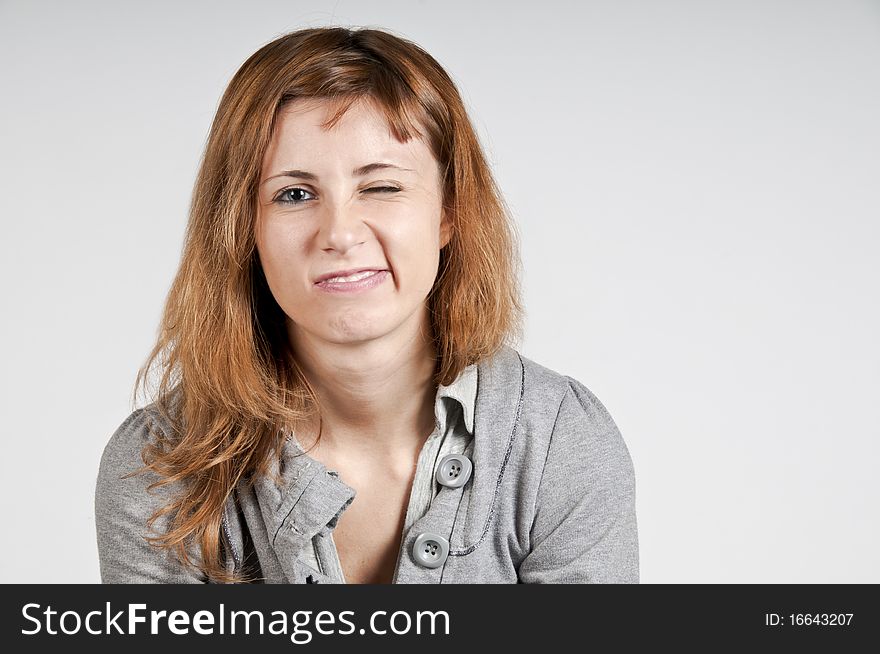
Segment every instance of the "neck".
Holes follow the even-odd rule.
[[[436,363],[436,350],[425,327],[426,318],[419,327],[406,331],[402,329],[377,339],[355,343],[330,343],[290,329],[298,363],[318,396],[322,418],[320,447],[325,451],[342,452],[354,457],[385,457],[418,449],[434,428],[434,403],[437,389],[432,380]],[[318,426],[317,421],[299,433],[301,446],[308,448],[317,436]]]

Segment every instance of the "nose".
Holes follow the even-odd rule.
[[[368,228],[364,222],[357,207],[341,202],[331,203],[327,202],[324,206],[320,221],[318,236],[320,248],[326,251],[330,250],[344,254],[350,249],[366,241]]]

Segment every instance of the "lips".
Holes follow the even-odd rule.
[[[366,276],[366,273],[388,270],[380,267],[365,267],[355,269],[341,270],[328,273],[322,275],[317,278],[314,283],[317,284],[330,280],[339,281],[350,281],[345,279],[345,278],[353,276]],[[341,280],[336,278],[342,278]]]
[[[377,289],[385,285],[391,274],[388,270],[374,270],[370,269],[351,276],[346,279],[337,277],[324,280],[315,284],[316,289],[322,292],[333,294],[341,294],[344,296],[351,296],[368,292],[373,289]],[[342,281],[334,281],[335,278]]]

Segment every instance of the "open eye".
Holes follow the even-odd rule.
[[[284,204],[291,204],[295,205],[300,204],[307,201],[300,196],[304,193],[308,195],[312,194],[308,191],[300,187],[293,187],[291,188],[284,189],[274,198],[273,202]]]

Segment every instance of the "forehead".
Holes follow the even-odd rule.
[[[436,162],[430,149],[421,138],[415,137],[406,142],[400,142],[394,136],[380,108],[371,99],[361,98],[354,102],[333,127],[327,128],[321,126],[332,116],[339,105],[338,101],[327,99],[305,98],[291,101],[279,112],[272,140],[263,161],[264,171],[270,175],[277,169],[292,167],[312,170],[320,174],[322,164],[330,166],[337,162],[351,168],[376,161],[388,161],[419,170],[425,171]]]

